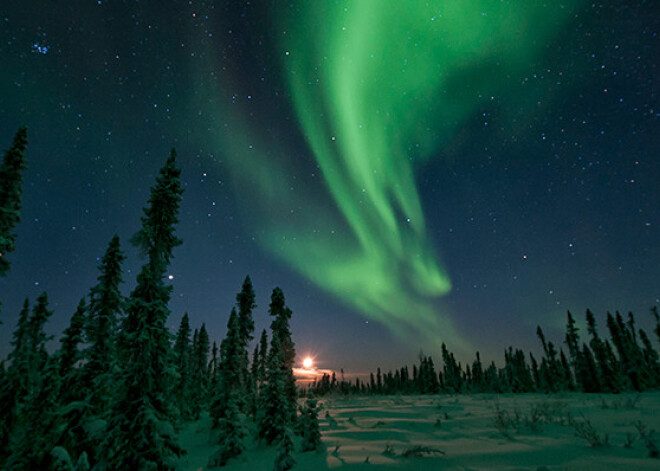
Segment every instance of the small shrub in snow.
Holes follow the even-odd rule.
[[[591,423],[590,420],[583,416],[582,420],[574,421],[573,426],[576,437],[586,440],[592,448],[599,448],[609,446],[609,438],[607,434],[599,434]]]
[[[420,457],[428,455],[436,455],[438,454],[445,455],[445,452],[436,448],[427,446],[417,445],[413,445],[402,452],[401,455],[404,458],[411,458]]]
[[[383,452],[382,453],[383,456],[392,457],[396,456],[396,453],[392,445],[388,444],[387,444]]]
[[[501,435],[508,439],[512,438],[511,430],[514,426],[514,420],[511,416],[508,411],[500,408],[498,403],[496,405],[494,423],[495,427]]]
[[[624,444],[624,448],[631,449],[632,449],[633,445],[637,438],[633,433],[628,432],[626,435],[626,441]]]
[[[649,452],[649,457],[656,458],[660,457],[660,453],[656,444],[653,438],[654,430],[648,430],[645,424],[638,420],[637,422],[633,424],[637,430],[642,441]]]

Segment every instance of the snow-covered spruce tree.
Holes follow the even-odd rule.
[[[245,416],[240,410],[238,392],[234,389],[230,389],[227,405],[223,417],[219,420],[218,425],[220,436],[218,451],[212,456],[209,462],[209,467],[220,466],[224,466],[230,458],[234,458],[242,454],[245,450],[244,440],[247,433],[245,426]]]
[[[13,232],[20,219],[22,180],[22,173],[25,168],[25,153],[27,146],[27,131],[26,127],[20,127],[14,137],[12,145],[4,154],[3,161],[0,165],[0,276],[5,275],[11,266],[6,256],[10,252],[14,251],[16,234]]]
[[[116,362],[115,344],[117,316],[122,310],[123,298],[119,291],[121,280],[121,263],[124,257],[120,249],[119,237],[115,235],[110,242],[99,267],[98,283],[90,291],[90,304],[80,326],[80,319],[74,315],[70,329],[82,328],[89,346],[77,355],[77,360],[86,360],[81,367],[72,370],[70,375],[62,377],[63,384],[60,397],[58,414],[59,422],[56,432],[58,449],[66,451],[72,459],[78,459],[84,455],[86,459],[91,459],[93,463],[97,462],[98,449],[103,438],[101,434],[105,427],[110,399],[113,388],[113,369]],[[60,360],[60,369],[62,375],[62,360],[70,355],[64,355]],[[64,343],[61,352],[65,352]]]
[[[109,406],[111,393],[114,388],[112,373],[117,361],[116,343],[118,318],[122,312],[125,300],[120,291],[122,281],[121,265],[125,258],[121,249],[119,237],[115,234],[109,243],[98,268],[100,273],[97,279],[97,283],[90,291],[90,303],[87,322],[85,329],[86,337],[89,346],[86,352],[87,362],[83,367],[82,378],[88,389],[88,400],[93,409],[92,413],[98,416],[105,412]]]
[[[256,415],[258,404],[258,391],[259,349],[259,345],[257,344],[254,349],[250,366],[250,371],[248,381],[248,386],[246,402],[246,414],[254,418]]]
[[[29,364],[28,353],[29,353],[28,334],[29,308],[29,301],[27,297],[19,314],[17,325],[14,331],[11,343],[12,349],[8,357],[9,365],[4,375],[2,387],[0,391],[0,429],[0,469],[9,454],[9,439],[17,421],[18,403],[26,397],[28,388],[27,384]]]
[[[287,427],[290,423],[290,416],[285,395],[285,384],[283,362],[284,355],[279,337],[279,333],[276,329],[272,334],[270,350],[268,356],[268,363],[265,382],[260,393],[260,405],[257,418],[258,426],[258,437],[264,440],[269,445],[280,441]]]
[[[303,452],[319,450],[322,446],[321,436],[318,419],[318,406],[311,389],[309,389],[306,400],[301,412],[301,418],[302,440],[301,449]]]
[[[190,401],[191,397],[191,370],[190,366],[191,360],[191,353],[190,336],[191,332],[188,313],[184,313],[179,328],[175,337],[174,348],[174,363],[178,373],[178,376],[174,390],[174,394],[181,418],[188,421],[192,416]]]
[[[91,413],[89,403],[86,399],[89,393],[89,385],[82,380],[81,369],[75,365],[83,358],[84,352],[79,349],[79,345],[83,343],[83,334],[87,311],[87,306],[82,298],[72,318],[69,326],[60,340],[62,346],[53,358],[57,362],[61,384],[57,407],[57,423],[54,432],[53,446],[58,450],[53,455],[54,460],[60,460],[59,455],[65,450],[70,459],[81,457],[87,458],[87,453],[94,453],[95,447],[89,435],[90,430],[89,425]]]
[[[284,430],[282,435],[278,443],[277,454],[274,464],[274,471],[285,471],[290,470],[294,466],[296,462],[293,456],[294,447],[293,434],[291,427],[287,425]]]
[[[61,400],[66,401],[76,398],[81,393],[77,368],[75,368],[76,364],[82,359],[83,353],[79,347],[84,343],[83,332],[86,319],[87,309],[86,303],[83,297],[79,302],[78,306],[71,319],[69,325],[63,332],[60,342],[61,346],[59,351],[57,352],[58,370],[62,383],[63,388]]]
[[[249,375],[248,364],[248,348],[249,344],[253,338],[254,327],[254,323],[252,314],[253,310],[257,307],[255,303],[255,294],[250,277],[246,276],[243,283],[241,291],[236,296],[236,302],[238,309],[241,356],[240,375],[244,392],[247,388],[247,379]]]
[[[218,383],[219,375],[219,352],[217,342],[214,340],[212,344],[211,351],[211,358],[209,361],[208,370],[209,368],[209,385],[210,391],[215,391],[217,387]]]
[[[175,377],[174,369],[171,364],[170,335],[165,323],[169,315],[168,303],[172,287],[165,284],[164,279],[174,248],[182,243],[174,233],[182,190],[180,182],[180,171],[175,162],[176,153],[173,151],[160,171],[141,220],[142,227],[131,240],[148,257],[137,278],[137,284],[127,301],[126,314],[122,323],[120,364],[115,395],[112,400],[111,413],[107,429],[107,438],[103,446],[104,465],[111,469],[127,469],[144,470],[148,469],[169,470],[175,468],[177,458],[183,451],[178,445],[174,422],[177,417],[171,392]]]
[[[268,337],[266,329],[263,329],[260,337],[259,344],[258,368],[257,371],[257,382],[259,386],[266,378],[267,365],[268,351]]]
[[[209,399],[210,378],[208,366],[209,338],[204,322],[198,331],[196,328],[193,334],[192,350],[191,373],[191,408],[192,418],[196,421],[199,417],[202,409],[207,406]]]
[[[49,461],[49,452],[53,445],[53,434],[55,423],[59,386],[58,363],[48,355],[45,345],[52,338],[45,333],[44,327],[53,312],[48,307],[48,298],[46,293],[42,293],[38,298],[30,316],[20,328],[25,328],[25,332],[19,335],[24,338],[20,341],[24,349],[16,358],[17,362],[24,363],[20,367],[21,374],[25,375],[25,381],[22,386],[22,391],[14,403],[14,418],[9,441],[9,455],[3,469],[48,469]],[[24,316],[22,312],[19,324],[24,323]],[[12,367],[14,359],[12,355]]]
[[[282,356],[280,365],[282,385],[286,409],[288,416],[287,423],[292,424],[295,422],[297,414],[297,392],[293,368],[296,354],[289,323],[293,312],[286,306],[284,293],[279,287],[275,287],[271,295],[271,302],[269,306],[269,314],[274,318],[271,324],[271,329],[273,338],[273,342],[278,341]]]
[[[33,379],[33,384],[29,394],[18,405],[16,414],[18,419],[10,437],[10,454],[2,469],[15,470],[24,469],[44,470],[52,468],[52,457],[50,453],[56,442],[56,432],[58,420],[58,396],[60,387],[57,361],[52,357],[47,357],[44,362],[38,374]]]
[[[33,309],[27,324],[28,334],[27,338],[28,372],[28,382],[29,380],[28,393],[31,388],[36,386],[49,357],[46,348],[46,343],[53,338],[45,333],[45,326],[53,311],[48,308],[48,296],[45,291],[37,298],[37,302]]]
[[[233,397],[239,408],[242,409],[244,400],[242,396],[244,392],[241,382],[241,371],[243,357],[242,342],[239,317],[236,308],[232,308],[227,325],[227,333],[220,345],[220,354],[219,377],[217,388],[213,393],[213,398],[211,408],[211,416],[215,427],[219,426],[220,420],[226,417],[230,397]]]

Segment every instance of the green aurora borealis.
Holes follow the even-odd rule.
[[[11,332],[26,297],[33,301],[46,290],[54,311],[50,334],[57,336],[67,325],[80,300],[96,282],[98,260],[115,232],[127,253],[123,293],[129,295],[141,262],[128,241],[137,229],[153,178],[172,148],[177,147],[185,191],[177,233],[184,242],[174,253],[170,326],[174,331],[186,311],[198,326],[204,321],[212,338],[222,339],[240,282],[249,274],[257,292],[259,330],[268,325],[268,298],[276,285],[286,292],[297,348],[328,362],[322,366],[354,373],[398,367],[422,351],[437,357],[441,341],[464,362],[471,362],[477,349],[483,359],[500,359],[503,345],[537,352],[536,325],[555,341],[563,337],[567,309],[578,319],[589,307],[603,329],[607,311],[634,312],[640,323],[649,322],[648,307],[660,305],[657,279],[660,275],[660,163],[660,101],[657,89],[660,52],[660,21],[653,2],[400,1],[260,0],[232,1],[182,0],[164,4],[155,0],[47,2],[5,2],[0,31],[0,126],[5,147],[19,126],[28,125],[28,158],[16,252],[11,255],[11,273],[0,281],[0,357],[10,353]]]
[[[478,107],[493,95],[503,92],[511,81],[519,82],[531,60],[567,17],[568,8],[536,2],[440,1],[423,3],[371,1],[349,2],[303,2],[302,8],[277,10],[276,21],[281,43],[276,46],[282,74],[288,86],[297,118],[308,147],[304,156],[315,161],[321,177],[315,186],[296,181],[299,168],[290,164],[293,150],[287,147],[287,139],[265,136],[232,108],[217,110],[241,126],[226,128],[220,143],[227,151],[248,223],[255,221],[262,245],[320,287],[405,338],[451,338],[455,348],[468,347],[453,327],[450,316],[438,300],[452,289],[450,278],[427,234],[424,212],[414,176],[429,159],[442,156],[442,149]]]

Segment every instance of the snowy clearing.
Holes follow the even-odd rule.
[[[659,435],[650,431],[660,429],[660,393],[610,395],[565,394],[392,396],[325,397],[321,399],[320,423],[326,450],[321,453],[295,453],[296,469],[305,470],[341,469],[476,470],[654,470],[660,469],[660,459],[649,457],[651,448],[660,442]],[[180,459],[180,471],[206,470],[208,458],[215,450],[209,419],[190,424],[182,431],[181,441],[188,454]],[[226,470],[271,470],[276,449],[248,441],[246,455],[227,464]]]

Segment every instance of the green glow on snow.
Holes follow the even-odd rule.
[[[418,2],[379,0],[352,1],[308,1],[290,9],[282,5],[276,11],[282,69],[302,131],[320,171],[315,181],[290,162],[285,136],[264,136],[244,121],[221,139],[231,150],[231,162],[241,190],[257,191],[247,204],[260,223],[257,233],[267,249],[324,289],[374,319],[411,338],[449,339],[453,346],[465,346],[437,299],[451,290],[451,281],[427,235],[425,216],[415,180],[415,169],[438,153],[479,106],[524,74],[536,53],[547,44],[548,38],[568,15],[568,10],[551,2],[453,0]]]

